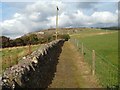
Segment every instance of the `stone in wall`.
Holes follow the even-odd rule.
[[[15,65],[10,68],[9,68],[3,73],[2,78],[2,89],[4,90],[8,89],[11,90],[16,89],[14,90],[21,89],[26,88],[26,89],[30,88],[34,89],[35,88],[47,88],[52,82],[52,80],[56,71],[56,66],[58,62],[59,58],[59,56],[62,50],[61,48],[64,42],[64,40],[58,40],[51,42],[47,44],[42,45],[38,50],[34,51],[32,54],[22,58],[23,59],[19,61],[17,65]]]

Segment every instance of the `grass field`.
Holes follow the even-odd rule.
[[[23,47],[19,47],[5,48],[0,50],[0,57],[2,57],[0,60],[2,64],[0,65],[2,65],[2,69],[3,71],[7,68],[18,63],[19,59],[23,57],[24,56],[29,54],[29,47],[27,46],[21,46]],[[31,52],[32,52],[37,49],[40,45],[31,45]]]
[[[111,63],[115,65],[118,65],[118,32],[113,31],[115,32],[111,33],[110,32],[112,31],[108,31],[107,33],[109,34],[103,34],[101,33],[105,33],[107,32],[105,31],[98,31],[94,30],[96,31],[85,31],[77,35],[73,35],[72,38],[77,38],[81,44],[81,41],[85,46],[92,50],[94,49],[94,50],[104,57],[110,60]]]
[[[96,54],[96,63],[95,67],[96,71],[96,75],[98,75],[98,79],[99,77],[101,81],[100,81],[103,85],[104,86],[109,86],[116,85],[118,81],[117,82],[118,78],[117,80],[118,71],[117,73],[118,67],[117,68],[118,64],[118,33],[117,31],[113,31],[107,30],[108,31],[102,30],[90,30],[86,31],[83,31],[83,32],[71,35],[71,38],[75,39],[75,37],[79,46],[79,49],[81,49],[81,46],[83,42],[84,50],[84,52],[85,56],[84,54],[85,61],[87,61],[91,67],[92,69],[92,50],[95,50]],[[76,41],[73,42],[76,43]]]
[[[112,64],[117,65],[118,65],[118,33],[112,33],[114,34],[100,35],[89,37],[83,38],[79,40],[85,44],[85,46],[86,46],[91,49],[93,50],[93,49],[101,55],[107,59],[109,59]]]

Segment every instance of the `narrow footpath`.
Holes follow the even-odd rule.
[[[54,78],[51,85],[50,84],[49,88],[96,88],[100,87],[96,79],[94,79],[96,78],[92,76],[91,73],[90,69],[87,63],[85,63],[80,54],[74,46],[75,45],[71,44],[68,40],[67,42],[65,42],[62,48],[62,52],[59,58],[59,62],[57,66],[57,70]]]

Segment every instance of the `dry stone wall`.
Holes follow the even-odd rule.
[[[56,71],[56,66],[58,62],[59,56],[62,50],[61,48],[64,42],[64,40],[58,40],[54,41],[49,43],[50,44],[41,45],[39,49],[33,52],[32,54],[22,58],[17,65],[15,65],[10,68],[6,70],[2,76],[2,89],[4,90],[8,89],[13,90],[24,89],[29,90],[31,87],[32,89],[33,90],[37,88],[46,88],[51,84]]]

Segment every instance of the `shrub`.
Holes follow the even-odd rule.
[[[65,39],[65,41],[68,41],[70,38],[69,34],[64,34],[59,36],[61,39]]]

